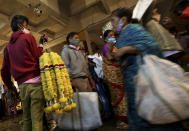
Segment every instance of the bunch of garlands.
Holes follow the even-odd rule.
[[[49,113],[53,112],[58,115],[60,115],[65,111],[70,111],[75,108],[76,108],[77,104],[73,102],[73,90],[71,84],[69,75],[64,64],[64,63],[61,58],[57,53],[51,52],[49,53],[43,53],[43,54],[40,58],[40,72],[42,83],[43,91],[46,102],[46,108],[43,110],[47,113]]]

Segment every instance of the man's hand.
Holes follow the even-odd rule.
[[[89,81],[91,85],[91,88],[94,90],[96,88],[96,84],[94,80],[91,78],[89,78]]]
[[[72,87],[76,88],[77,86],[77,85],[72,79],[71,81]]]
[[[43,34],[40,38],[40,39],[39,43],[41,44],[45,44],[43,43],[48,42],[48,35],[47,34]]]

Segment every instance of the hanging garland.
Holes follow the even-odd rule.
[[[75,108],[76,108],[77,104],[73,102],[73,90],[71,84],[69,75],[64,64],[64,63],[61,58],[57,53],[51,52],[49,53],[44,53],[40,58],[40,73],[42,81],[43,92],[45,97],[47,107],[43,110],[47,113],[53,112],[58,115],[62,114],[65,111],[70,111]]]

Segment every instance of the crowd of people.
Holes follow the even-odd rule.
[[[92,55],[88,56],[87,53],[80,50],[80,40],[78,32],[70,32],[67,36],[66,40],[67,44],[62,48],[61,56],[68,71],[73,89],[82,92],[90,92],[95,91],[99,94],[99,98],[101,97],[105,98],[101,101],[102,113],[108,118],[112,117],[113,114],[116,121],[116,127],[119,129],[128,129],[132,131],[182,131],[182,126],[181,122],[161,125],[155,125],[150,123],[139,116],[137,112],[135,100],[136,87],[135,76],[137,75],[139,68],[137,61],[137,56],[141,54],[151,54],[167,59],[180,65],[187,71],[189,70],[189,26],[187,26],[187,32],[180,34],[178,33],[174,24],[169,24],[174,22],[169,18],[161,18],[157,8],[151,10],[152,14],[149,21],[142,23],[139,21],[132,19],[132,13],[129,9],[123,8],[119,8],[112,12],[111,17],[111,23],[114,29],[106,30],[103,34],[103,38],[104,44],[102,48],[102,53],[98,53],[93,56]],[[22,104],[23,114],[23,131],[43,131],[43,119],[45,102],[41,84],[39,64],[39,58],[43,53],[43,44],[48,41],[48,37],[44,34],[40,40],[40,44],[37,46],[36,40],[31,33],[28,25],[29,21],[27,17],[21,15],[17,15],[12,18],[11,25],[13,33],[9,42],[4,51],[3,65],[1,70],[1,74],[3,81],[7,87],[7,97],[13,98],[9,102],[11,107],[8,109],[9,115],[12,109],[16,115],[16,101],[19,97],[11,80],[11,74],[18,83],[20,96]],[[3,109],[3,99],[4,89],[2,85],[0,88],[0,109]],[[0,120],[2,117],[4,112],[0,112]]]

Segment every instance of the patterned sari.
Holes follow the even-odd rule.
[[[125,92],[124,81],[122,73],[120,67],[119,62],[109,61],[104,55],[103,57],[103,67],[104,75],[108,85],[110,91],[111,99],[111,103],[113,107],[115,115],[118,121],[123,121],[127,120],[127,104]]]

